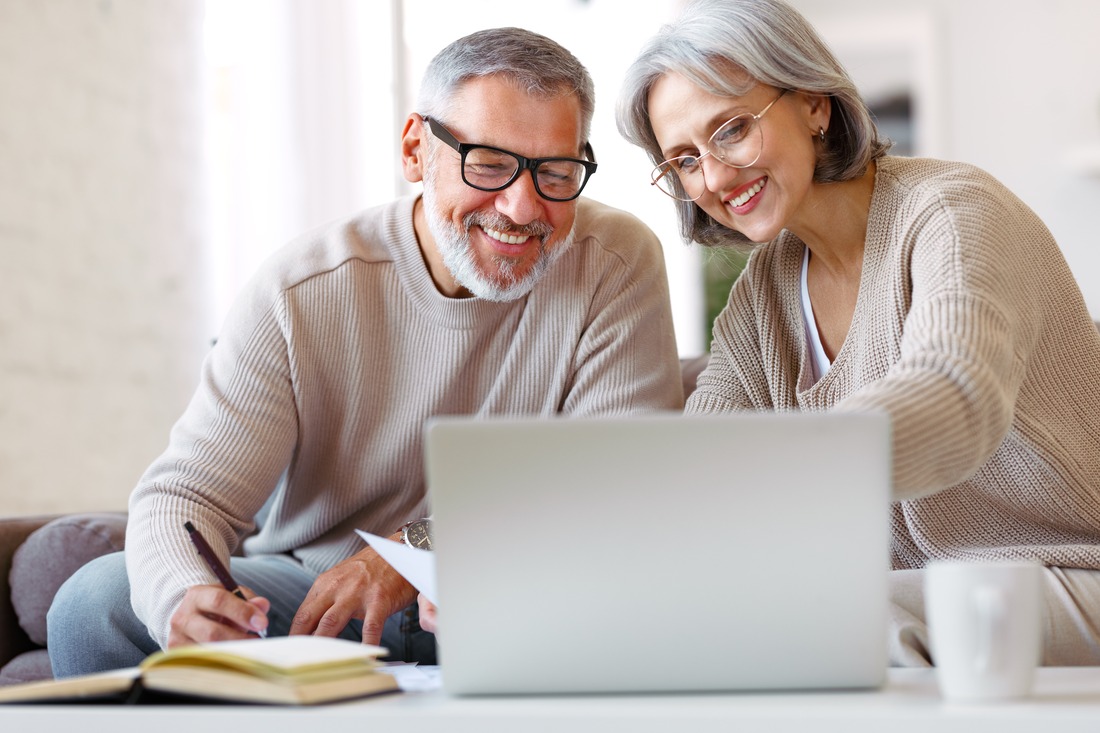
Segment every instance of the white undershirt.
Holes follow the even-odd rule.
[[[808,292],[807,277],[810,250],[806,247],[804,251],[801,273],[801,296],[803,312],[803,319],[806,339],[810,352],[810,364],[814,383],[820,380],[828,371],[831,365],[831,361],[826,354],[820,338]]]

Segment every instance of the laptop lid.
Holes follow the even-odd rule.
[[[426,469],[434,520],[439,608],[439,652],[444,688],[454,694],[701,691],[875,687],[885,679],[889,503],[891,474],[889,421],[879,414],[757,413],[698,417],[674,415],[590,419],[438,418],[426,426]]]

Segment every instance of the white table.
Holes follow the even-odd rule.
[[[947,705],[940,699],[932,670],[891,669],[887,686],[880,691],[798,693],[490,698],[450,698],[438,691],[384,696],[357,702],[309,708],[214,706],[0,706],[0,733],[32,733],[212,733],[224,731],[254,731],[258,733],[368,733],[415,730],[427,733],[539,733],[547,730],[580,733],[695,731],[854,733],[869,731],[891,733],[1071,733],[1100,731],[1100,668],[1047,668],[1040,670],[1034,695],[1028,700],[997,704]]]

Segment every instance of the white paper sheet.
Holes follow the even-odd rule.
[[[439,665],[420,665],[413,663],[387,663],[377,669],[381,672],[393,675],[403,692],[426,692],[441,689],[442,685]]]
[[[359,530],[355,531],[388,563],[432,603],[436,605],[436,590],[435,555],[430,551],[419,549]]]

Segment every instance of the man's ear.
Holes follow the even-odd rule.
[[[425,163],[424,156],[427,151],[424,141],[424,124],[420,115],[414,113],[409,115],[403,129],[401,141],[402,172],[407,181],[414,183],[422,181],[424,176]]]

